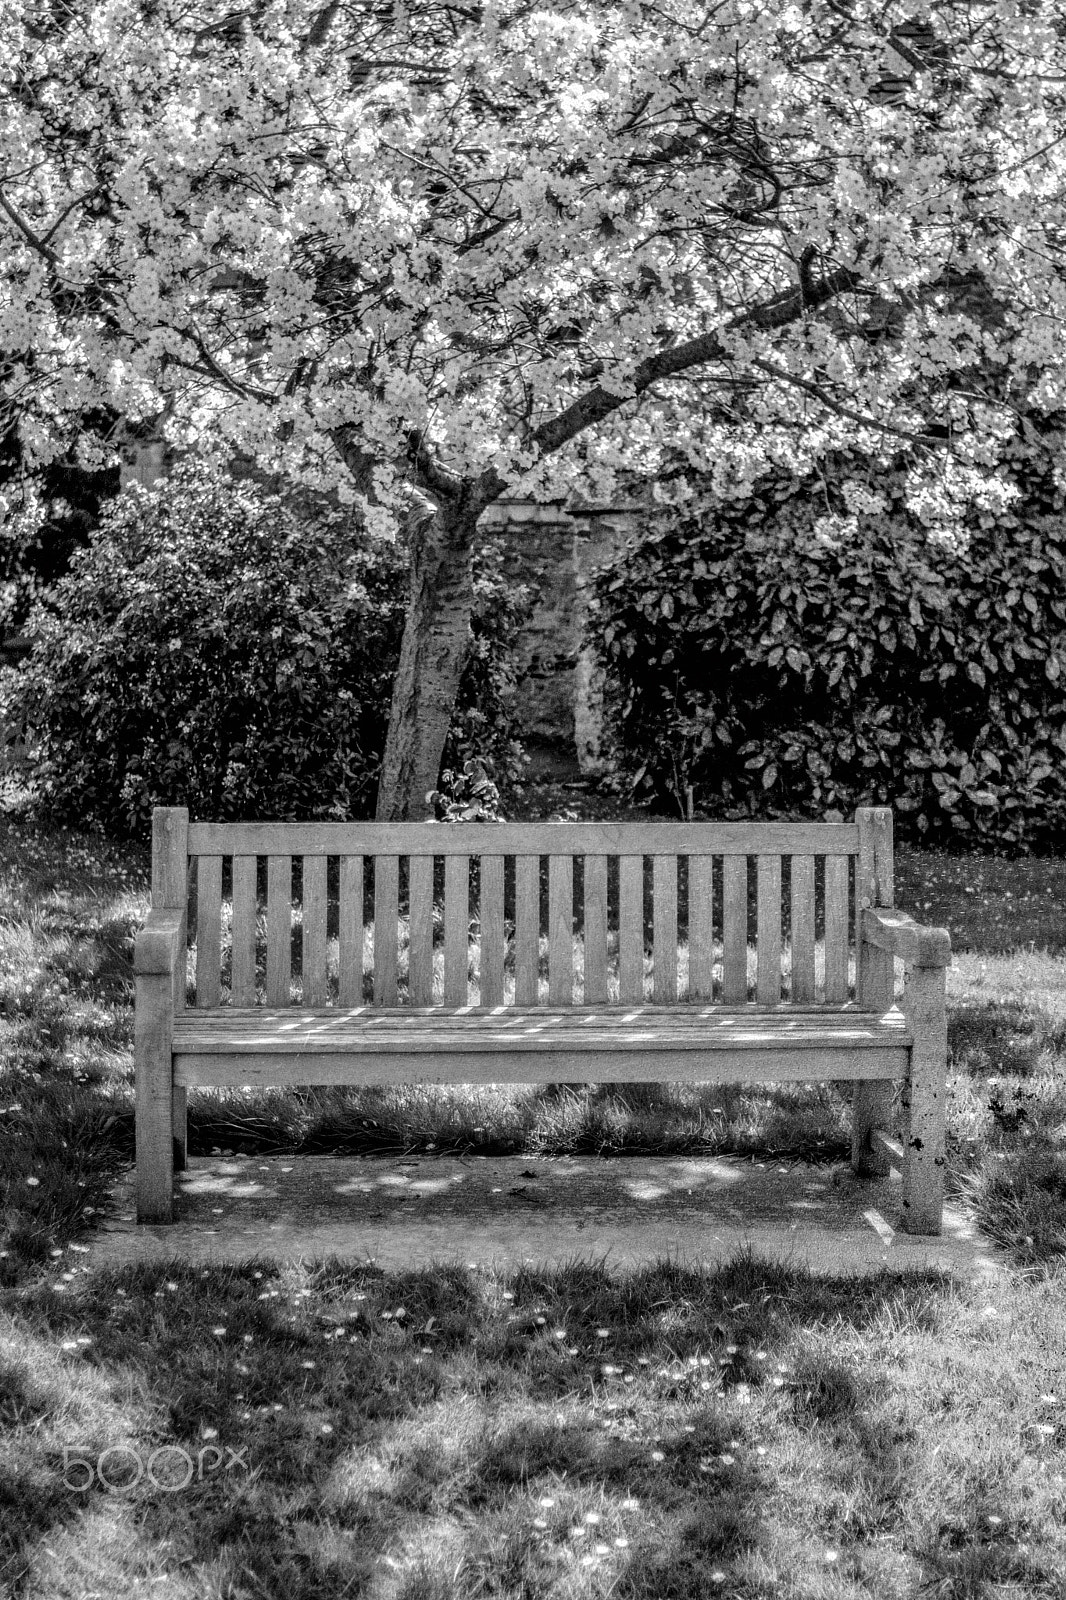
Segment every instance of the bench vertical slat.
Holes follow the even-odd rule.
[[[469,946],[469,857],[449,855],[445,859],[444,949],[444,1003],[451,1006],[465,1006],[468,1002]]]
[[[374,966],[373,989],[375,1004],[392,1007],[397,1004],[397,972],[399,877],[399,858],[395,854],[374,857]]]
[[[815,1000],[816,982],[815,939],[815,865],[813,856],[797,856],[791,857],[791,983],[790,998],[793,1003],[813,1004]]]
[[[723,1000],[725,1004],[745,1003],[747,999],[748,874],[746,856],[725,856],[723,863]]]
[[[774,1006],[781,1002],[781,926],[782,884],[781,860],[779,856],[759,855],[757,860],[757,999],[759,1004]]]
[[[256,886],[257,858],[253,855],[241,855],[233,857],[233,911],[231,937],[232,943],[232,974],[231,978],[232,1004],[238,1007],[252,1007],[255,1003],[257,924]]]
[[[603,855],[589,855],[584,858],[583,901],[583,998],[585,1005],[605,1003],[607,998],[608,883],[607,858]]]
[[[539,856],[516,856],[515,888],[515,1003],[520,1006],[535,1006],[538,1002],[538,973],[540,906]]]
[[[364,924],[363,917],[364,882],[363,859],[361,855],[345,855],[340,857],[338,934],[339,938],[339,974],[338,1001],[341,1006],[354,1007],[362,1004],[363,992]]]
[[[894,970],[892,955],[870,945],[861,939],[862,909],[875,906],[893,907],[892,814],[888,808],[859,808],[856,813],[859,841],[855,878],[856,954],[856,986],[858,1003],[863,1009],[888,1010],[893,1002]],[[893,1122],[893,1083],[873,1080],[855,1082],[852,1101],[852,1168],[861,1175],[884,1176],[891,1166],[885,1153],[871,1144],[870,1135],[875,1129],[891,1134]]]
[[[573,856],[567,854],[549,856],[549,1003],[553,1005],[571,1005],[573,1000]]]
[[[197,864],[196,994],[197,1007],[218,1007],[220,999],[222,856],[199,856]]]
[[[841,1004],[847,1000],[848,958],[848,876],[849,857],[844,856],[827,856],[825,860],[825,1000],[827,1004]]]
[[[677,897],[677,856],[658,854],[653,857],[653,998],[655,1004],[671,1004],[677,1001],[678,914]]]
[[[411,855],[409,859],[409,954],[408,977],[410,1003],[417,1007],[427,1007],[433,1005],[433,898],[434,860],[432,856]]]
[[[504,964],[505,944],[504,921],[504,858],[500,856],[482,856],[480,866],[480,926],[479,1003],[483,1006],[501,1007],[504,1002]]]
[[[292,880],[291,856],[286,855],[270,855],[268,859],[267,959],[267,1003],[274,1008],[291,1005]]]
[[[689,958],[689,999],[709,1002],[713,1000],[714,937],[713,926],[713,858],[709,856],[689,856],[689,895],[688,918]]]
[[[625,1003],[644,1003],[644,964],[643,857],[628,855],[619,857],[619,966],[620,1002]]]
[[[304,1006],[321,1007],[328,1003],[327,945],[327,858],[323,854],[303,858],[302,983],[302,995]]]

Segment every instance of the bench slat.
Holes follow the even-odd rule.
[[[746,857],[726,857],[723,867],[723,999],[727,1004],[744,1003],[747,998],[748,871]]]
[[[644,998],[644,969],[643,856],[627,855],[620,858],[619,867],[619,985],[620,1001],[641,1003]]]
[[[781,908],[782,880],[781,857],[760,855],[757,860],[757,999],[760,1004],[775,1005],[781,1000]]]
[[[872,1022],[902,1029],[904,1014],[896,1007],[884,1013],[863,1010],[850,1002],[830,1009],[821,1003],[799,1008],[787,1002],[774,1007],[682,1004],[667,1006],[644,1002],[629,1004],[513,1007],[503,1011],[471,1006],[453,1008],[440,1004],[419,1008],[400,1004],[387,1009],[368,1003],[352,1008],[329,1007],[315,1010],[297,1005],[287,1009],[260,1007],[219,1010],[219,1025],[231,1036],[243,1036],[265,1026],[293,1034],[308,1026],[320,1032],[333,1028],[345,1030],[351,1023],[387,1036],[392,1031],[435,1029],[456,1019],[462,1027],[488,1027],[504,1031],[519,1030],[528,1024],[585,1033],[600,1023],[609,1028],[643,1025],[645,1021],[678,1029],[761,1025],[768,1017],[785,1032],[801,1034],[824,1027],[865,1027]],[[216,1029],[215,1013],[190,1012],[186,1025],[196,1032]]]
[[[825,999],[828,1004],[840,1003],[847,999],[848,985],[848,860],[846,856],[826,856],[825,865]]]
[[[508,856],[526,854],[684,855],[817,854],[855,855],[858,850],[858,828],[854,823],[730,822],[628,822],[540,823],[461,823],[444,826],[433,823],[331,822],[292,823],[191,823],[188,832],[189,855],[211,854],[372,855],[480,855],[487,852]]]
[[[430,1083],[689,1082],[696,1084],[708,1082],[707,1052],[664,1043],[654,1051],[643,1045],[630,1051],[620,1051],[615,1044],[567,1049],[533,1047],[506,1064],[499,1050],[472,1051],[464,1043],[446,1051],[435,1041],[431,1046],[401,1054],[389,1049],[355,1063],[344,1045],[334,1051],[290,1056],[250,1051],[234,1056],[189,1053],[177,1044],[174,1059],[175,1084],[184,1088],[200,1086],[371,1085]],[[898,1079],[906,1074],[908,1053],[904,1044],[858,1048],[850,1041],[783,1053],[778,1045],[754,1046],[741,1050],[725,1045],[713,1068],[714,1084],[800,1081]]]
[[[249,1006],[255,1003],[257,927],[256,881],[257,863],[256,856],[236,856],[233,860],[233,909],[231,939],[232,960],[231,975],[232,1004],[236,1006]]]
[[[218,855],[199,856],[197,867],[196,993],[196,1002],[198,1008],[217,1007],[220,1002],[222,856]]]
[[[347,1011],[334,1008],[308,1013],[292,1009],[184,1014],[175,1021],[175,1047],[187,1052],[268,1049],[279,1053],[339,1049],[341,1042],[360,1050],[406,1049],[405,1041],[417,1041],[418,1049],[461,1044],[488,1052],[519,1050],[549,1046],[577,1050],[590,1041],[612,1040],[622,1049],[656,1049],[658,1040],[689,1050],[745,1049],[773,1044],[784,1053],[845,1041],[856,1048],[908,1044],[911,1036],[904,1013],[895,1009],[883,1014],[863,1013],[847,1007],[831,1011],[821,1008],[795,1013],[787,1005],[772,1009],[707,1007],[685,1010],[650,1005],[631,1008],[528,1007],[512,1012],[441,1007],[415,1012],[399,1007],[383,1013],[366,1006]]]
[[[608,923],[608,877],[607,858],[602,855],[587,855],[584,862],[583,901],[583,957],[584,983],[583,996],[585,1003],[606,1003],[608,994],[607,965]]]
[[[399,874],[399,861],[396,855],[378,855],[374,861],[374,963],[373,990],[375,1003],[379,1005],[395,1005],[397,1001],[397,961]]]
[[[340,860],[338,924],[339,960],[338,1002],[342,1006],[355,1006],[363,1000],[364,925],[363,920],[364,882],[363,858],[358,855],[342,855]]]
[[[505,892],[504,860],[502,856],[486,855],[480,859],[480,937],[479,990],[480,1004],[484,1006],[502,1006],[504,1002],[505,929],[504,924]]]
[[[530,855],[516,857],[515,920],[515,1005],[536,1005],[538,1001],[538,970],[540,913],[539,906],[540,883],[539,878],[539,857]]]
[[[432,857],[410,857],[409,864],[409,957],[408,978],[410,1002],[414,1006],[431,1005],[433,998],[433,887],[434,861]]]
[[[784,1052],[844,1039],[859,1048],[888,1041],[894,1045],[907,1042],[912,1036],[905,1016],[899,1009],[878,1015],[845,1008],[838,1010],[813,1009],[794,1016],[789,1008],[696,1008],[686,1021],[675,1008],[650,1006],[586,1010],[577,1022],[573,1008],[530,1007],[511,1014],[488,1009],[438,1007],[416,1012],[397,1007],[384,1014],[369,1007],[308,1012],[286,1007],[278,1011],[187,1013],[175,1020],[175,1046],[187,1051],[268,1048],[280,1053],[335,1048],[342,1039],[357,1048],[403,1049],[408,1038],[427,1048],[434,1042],[465,1041],[473,1048],[492,1050],[528,1049],[553,1041],[577,1050],[585,1040],[610,1039],[623,1048],[645,1048],[663,1039],[693,1050],[735,1048],[774,1043]],[[247,1027],[231,1026],[238,1016],[248,1020]]]
[[[573,857],[554,855],[549,858],[549,990],[548,997],[550,1005],[571,1004],[573,997]]]
[[[691,1000],[713,1000],[714,936],[713,923],[713,858],[709,856],[689,857],[689,911],[688,918],[689,940],[689,993]]]
[[[676,856],[658,854],[653,858],[653,999],[658,1004],[668,1004],[677,1000],[677,963],[678,941],[677,880],[678,865]]]
[[[303,860],[302,942],[302,991],[305,1004],[316,1006],[325,1005],[328,998],[327,950],[327,858],[323,856],[309,856]]]
[[[445,861],[445,891],[444,914],[445,964],[444,987],[445,1004],[453,1006],[464,1005],[468,1002],[469,945],[469,859],[465,856],[448,855]]]
[[[289,1006],[291,999],[292,882],[290,855],[274,855],[268,857],[267,962],[267,1003],[272,1006]]]
[[[815,999],[816,975],[815,952],[815,864],[813,856],[792,856],[790,893],[791,911],[791,979],[790,997],[793,1003],[813,1003]]]

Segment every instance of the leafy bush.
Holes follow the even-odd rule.
[[[912,511],[905,458],[887,470],[853,454],[826,461],[819,480],[773,479],[744,501],[666,508],[617,564],[598,575],[589,628],[606,670],[606,701],[620,769],[636,787],[685,808],[688,788],[700,810],[728,817],[847,814],[859,803],[892,803],[906,835],[1014,849],[1053,849],[1066,839],[1066,500],[1055,457],[1062,459],[1064,430],[1025,422],[1004,448],[998,505],[969,504],[954,537],[939,537]]]
[[[239,483],[190,461],[149,492],[132,485],[112,502],[88,548],[75,554],[71,569],[34,608],[27,629],[34,646],[28,660],[5,676],[2,707],[10,739],[25,729],[34,758],[39,810],[113,832],[144,832],[153,804],[187,804],[195,816],[306,819],[372,815],[406,603],[407,571],[404,551],[386,542],[354,542],[340,517],[307,520],[252,482]],[[509,739],[505,656],[517,606],[500,604],[492,561],[479,591],[478,635],[463,688],[462,749],[516,763]],[[492,701],[492,722],[482,728],[474,704],[482,694]]]

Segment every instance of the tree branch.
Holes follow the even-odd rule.
[[[408,447],[409,459],[414,469],[414,479],[416,486],[426,491],[439,500],[454,500],[459,496],[463,487],[462,478],[444,467],[430,451],[421,432],[412,429],[408,436]]]
[[[820,403],[841,416],[860,425],[896,435],[912,443],[920,444],[937,442],[936,436],[922,433],[916,433],[882,421],[855,410],[829,395],[816,383],[802,378],[762,358],[753,358],[752,364],[776,378],[793,385],[816,398]]]
[[[57,258],[55,252],[33,232],[21,216],[10,203],[4,193],[0,189],[0,208],[29,245],[46,260],[54,270],[57,266]]]
[[[539,425],[530,439],[540,458],[553,453],[659,381],[677,376],[695,366],[714,361],[732,361],[732,354],[722,342],[720,331],[714,331],[665,347],[642,361],[635,370],[629,394],[621,396],[609,392],[598,385],[578,398],[556,416]],[[798,285],[782,292],[770,301],[740,314],[727,324],[725,331],[749,328],[767,332],[788,325],[808,311],[857,286],[861,279],[856,269],[842,266],[806,289]],[[476,494],[487,505],[505,491],[507,484],[493,466],[479,477]]]
[[[47,248],[50,242],[68,215],[79,206],[91,199],[105,188],[102,183],[94,186],[84,193],[75,197],[63,208],[54,222],[40,241],[39,248]]]

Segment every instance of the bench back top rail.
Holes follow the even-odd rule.
[[[854,823],[565,823],[499,824],[281,823],[191,824],[180,807],[155,812],[153,839],[153,905],[188,908],[196,1006],[538,1006],[686,1003],[840,1005],[855,992],[854,932],[863,905],[892,905],[892,818],[885,807],[860,810]]]

